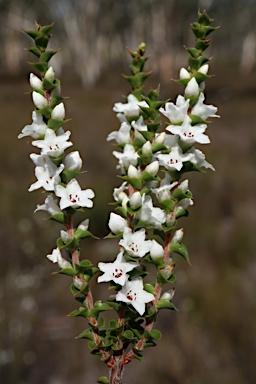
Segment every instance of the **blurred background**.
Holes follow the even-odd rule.
[[[188,175],[195,202],[188,217],[179,224],[185,228],[184,242],[189,249],[192,267],[175,256],[177,278],[174,302],[180,312],[161,311],[157,327],[165,335],[156,348],[146,350],[144,362],[135,361],[127,366],[124,383],[170,384],[253,384],[256,380],[256,260],[255,256],[256,242],[256,184],[255,180],[256,146],[256,0],[250,0],[83,0],[0,0],[0,60],[1,170],[0,235],[1,246],[0,291],[0,382],[7,384],[75,384],[94,383],[100,375],[107,375],[106,366],[88,352],[86,342],[74,338],[86,328],[84,320],[67,317],[68,313],[79,306],[69,291],[69,277],[51,275],[55,267],[44,257],[53,250],[60,228],[58,224],[45,220],[44,212],[32,213],[38,203],[42,204],[45,197],[40,191],[28,193],[27,188],[35,181],[34,167],[28,156],[34,150],[27,140],[18,141],[17,136],[25,125],[31,124],[32,105],[28,80],[30,68],[27,62],[33,60],[33,56],[24,50],[31,42],[21,29],[32,29],[35,19],[41,24],[55,23],[51,45],[53,49],[62,48],[51,63],[62,82],[62,95],[70,97],[65,101],[67,117],[72,119],[65,128],[72,131],[73,148],[80,150],[87,173],[81,176],[79,181],[83,188],[92,187],[96,193],[94,209],[85,211],[90,220],[92,232],[102,239],[108,232],[107,225],[113,188],[121,184],[116,175],[116,161],[112,157],[113,146],[105,141],[108,133],[120,127],[112,108],[114,103],[119,101],[131,91],[120,73],[128,74],[129,57],[126,48],[134,49],[144,40],[147,44],[147,51],[151,57],[145,69],[154,71],[145,86],[156,88],[161,81],[161,99],[174,98],[183,89],[170,80],[177,77],[181,66],[187,67],[187,54],[182,45],[193,46],[193,37],[188,25],[197,19],[197,9],[207,10],[221,28],[211,36],[213,46],[206,52],[209,57],[213,56],[210,73],[215,75],[206,85],[206,102],[218,106],[221,119],[214,119],[208,129],[212,144],[203,148],[208,161],[214,164],[216,172]],[[113,259],[118,250],[117,242],[110,240],[88,241],[83,242],[82,256],[96,261]],[[95,288],[97,298],[108,295],[106,284]]]

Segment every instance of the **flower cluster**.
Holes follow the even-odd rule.
[[[35,31],[26,31],[33,38],[36,44],[36,48],[28,49],[39,58],[39,62],[32,64],[35,70],[39,71],[40,77],[31,72],[29,79],[32,90],[32,98],[35,108],[32,114],[32,124],[24,126],[18,138],[32,137],[32,145],[40,150],[39,154],[33,153],[29,156],[35,165],[35,175],[37,180],[29,187],[29,192],[41,188],[49,193],[45,199],[44,204],[38,205],[35,211],[43,210],[47,212],[51,218],[65,225],[65,231],[61,229],[61,235],[57,242],[58,247],[47,257],[53,263],[57,262],[61,270],[66,269],[72,269],[79,261],[77,250],[79,239],[89,236],[88,227],[88,220],[82,221],[76,230],[73,226],[72,217],[77,210],[83,207],[92,208],[94,193],[91,189],[82,190],[76,178],[81,172],[82,160],[78,151],[73,151],[66,154],[65,150],[73,145],[70,139],[71,132],[63,129],[65,122],[65,107],[60,92],[60,82],[56,77],[53,68],[47,64],[56,51],[46,51],[49,35],[52,25],[43,27],[36,24]],[[70,260],[63,258],[61,252],[62,247],[67,249],[66,255]],[[74,278],[74,282],[78,279]]]

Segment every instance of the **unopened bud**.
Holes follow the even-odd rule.
[[[149,173],[153,176],[155,176],[158,172],[159,168],[159,164],[158,161],[155,161],[150,164],[146,166],[145,171]]]
[[[80,278],[78,276],[74,276],[73,279],[73,283],[76,288],[80,290],[84,287],[84,281]]]
[[[140,175],[137,169],[137,168],[132,165],[130,165],[128,169],[128,173],[127,173],[129,178],[132,178],[139,179]]]
[[[130,207],[134,210],[138,209],[142,204],[142,198],[140,194],[140,192],[136,191],[138,192],[134,192],[129,201]]]
[[[34,89],[43,89],[42,82],[37,76],[32,73],[30,73],[30,77],[29,82],[30,80],[30,86]]]
[[[203,74],[207,75],[209,69],[209,65],[207,64],[205,64],[201,66],[198,70],[198,72],[202,73]]]
[[[151,144],[148,140],[142,147],[142,154],[146,156],[151,156],[152,154],[152,149]]]
[[[69,153],[65,158],[63,162],[65,167],[65,169],[77,171],[81,171],[80,170],[82,166],[82,160],[78,151],[74,151],[74,152]]]
[[[152,259],[157,259],[155,258],[163,257],[164,253],[164,249],[163,248],[159,243],[154,240],[152,240],[152,245],[150,251],[150,255]]]
[[[180,229],[175,231],[175,232],[171,241],[171,243],[176,243],[174,242],[180,243],[182,241],[184,233],[184,229],[182,228]]]
[[[180,71],[179,75],[180,79],[186,79],[190,78],[190,74],[185,68],[181,68]]]
[[[49,82],[53,82],[55,78],[55,72],[54,72],[52,67],[49,67],[46,73],[45,74],[45,79],[49,81]]]
[[[161,132],[161,133],[156,136],[158,137],[156,137],[154,142],[159,144],[163,144],[165,140],[166,136],[166,133],[165,132]]]
[[[72,237],[68,234],[69,233],[63,230],[60,231],[61,237],[61,238],[64,244],[66,244],[72,240]]]
[[[173,299],[175,292],[175,288],[170,289],[172,290],[167,291],[164,293],[163,294],[160,299],[164,299],[170,301]]]
[[[86,231],[88,230],[89,224],[89,219],[87,219],[83,221],[79,224],[78,229],[80,229]]]
[[[188,83],[185,89],[185,91],[184,91],[186,96],[198,96],[199,90],[199,86],[195,78],[193,77]]]
[[[60,120],[64,120],[65,116],[65,108],[63,103],[59,103],[61,104],[56,105],[52,111],[51,116],[52,119]]]
[[[117,234],[123,233],[125,228],[126,226],[127,228],[127,221],[119,215],[112,212],[110,213],[110,217],[108,225],[112,233]]]
[[[39,93],[35,91],[32,92],[32,97],[34,104],[37,107],[35,108],[41,109],[47,106],[48,104],[47,99]]]

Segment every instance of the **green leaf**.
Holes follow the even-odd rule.
[[[134,358],[135,358],[140,361],[143,361],[144,359],[143,355],[141,353],[137,352],[134,354]]]
[[[130,184],[132,185],[135,190],[140,190],[142,186],[142,181],[140,179],[136,178],[130,178],[127,176],[122,176],[121,178],[126,181]]]
[[[160,299],[157,304],[157,309],[169,309],[177,311],[177,308],[175,307],[173,303],[166,299]]]
[[[48,68],[48,63],[44,62],[39,62],[35,63],[29,62],[30,65],[42,75],[44,75],[46,72]]]
[[[198,15],[198,23],[201,25],[206,26],[210,24],[210,23],[214,20],[210,18],[206,12],[207,11],[203,11],[202,14],[199,10]]]
[[[76,271],[72,268],[64,268],[57,272],[54,272],[54,274],[62,274],[70,276],[72,276],[72,277],[76,275]]]
[[[162,334],[159,330],[153,329],[155,330],[151,330],[149,333],[151,338],[155,340],[160,340],[162,336]]]
[[[120,336],[121,339],[130,340],[134,339],[134,334],[131,330],[127,330],[122,334]]]
[[[199,52],[196,48],[192,47],[194,48],[186,48],[186,49],[193,58],[198,58],[200,54],[200,50]]]
[[[91,330],[90,329],[86,329],[85,331],[80,334],[80,335],[76,337],[76,339],[80,339],[83,338],[88,339],[92,341],[94,340],[94,337]]]
[[[37,57],[39,58],[41,56],[41,52],[38,48],[34,47],[30,47],[32,48],[29,48],[26,50],[32,53]]]
[[[107,311],[112,309],[112,307],[108,305],[109,304],[103,302],[99,300],[100,301],[97,301],[94,305],[93,309],[91,310],[90,315],[94,317],[97,317],[100,312]]]
[[[179,201],[188,197],[182,190],[183,189],[177,188],[173,191],[172,196],[172,197],[176,202],[180,202]]]
[[[106,303],[110,306],[117,312],[119,312],[120,307],[119,303],[118,303],[115,301],[106,300]]]
[[[86,238],[92,238],[97,239],[97,237],[95,237],[92,233],[87,230],[84,230],[80,228],[77,228],[74,233],[75,238],[78,240],[80,240]]]
[[[49,217],[50,220],[53,220],[58,222],[62,224],[65,224],[66,222],[66,215],[63,213],[57,213]]]
[[[97,383],[105,384],[109,384],[110,383],[108,378],[104,376],[102,376],[98,378]]]
[[[88,316],[88,309],[83,307],[80,307],[80,308],[73,311],[69,314],[67,315],[70,317],[82,317],[87,318]]]
[[[170,199],[165,199],[167,200],[163,200],[158,202],[158,206],[167,212],[167,213],[175,211],[174,210],[175,203]]]
[[[46,51],[43,53],[42,53],[41,57],[41,61],[48,62],[49,62],[52,57],[59,51],[57,50],[53,51]]]
[[[76,288],[74,284],[73,284],[70,286],[70,290],[71,292],[74,296],[80,293],[80,290]]]
[[[144,290],[154,295],[155,297],[156,292],[155,288],[155,284],[153,283],[147,283],[145,284],[144,285]]]
[[[48,37],[50,36],[40,34],[39,36],[34,39],[35,41],[36,46],[41,50],[45,50],[48,44],[50,38]]]
[[[171,243],[170,248],[170,252],[179,254],[180,255],[191,265],[189,258],[188,250],[184,244],[175,242],[176,243]]]

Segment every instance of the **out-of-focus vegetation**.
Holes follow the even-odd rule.
[[[87,325],[81,320],[66,317],[77,305],[69,291],[68,277],[51,275],[54,267],[45,257],[54,247],[60,228],[58,224],[43,219],[44,212],[33,213],[37,204],[44,202],[44,195],[39,191],[28,194],[27,189],[34,180],[34,167],[28,156],[34,150],[25,140],[19,142],[16,137],[23,127],[31,122],[32,103],[29,96],[23,93],[30,90],[25,80],[30,69],[25,63],[30,55],[22,50],[29,45],[28,39],[19,32],[21,28],[31,28],[34,19],[44,24],[55,20],[54,35],[54,48],[61,47],[58,60],[53,63],[59,73],[62,69],[62,94],[71,98],[66,100],[67,118],[73,118],[67,126],[72,132],[73,147],[81,152],[88,173],[81,175],[80,182],[83,187],[91,187],[96,190],[95,207],[85,213],[90,217],[92,232],[102,238],[108,233],[107,224],[113,187],[121,184],[115,173],[116,162],[111,155],[112,147],[106,140],[107,133],[120,127],[111,108],[130,89],[120,75],[129,56],[125,52],[126,45],[134,49],[142,40],[148,42],[148,51],[151,55],[147,69],[155,68],[155,74],[146,84],[156,87],[161,80],[161,97],[174,99],[181,88],[168,79],[178,77],[178,67],[186,65],[186,52],[181,50],[182,45],[190,45],[189,22],[194,20],[198,1],[102,1],[7,1],[1,0],[0,5],[1,53],[0,103],[1,119],[1,184],[0,237],[1,243],[0,298],[0,382],[7,384],[71,384],[93,383],[105,368],[87,350],[86,341],[73,340]],[[216,167],[216,173],[192,174],[190,185],[195,201],[188,218],[184,219],[185,236],[184,241],[190,251],[192,267],[188,267],[182,260],[176,259],[177,282],[174,302],[180,311],[161,313],[158,326],[165,335],[156,350],[147,350],[145,363],[134,361],[127,369],[125,383],[202,384],[254,384],[256,375],[256,305],[255,300],[256,278],[256,208],[255,157],[256,135],[255,128],[256,112],[255,33],[256,1],[222,1],[200,1],[221,28],[213,37],[211,74],[217,75],[208,81],[206,95],[208,104],[217,104],[221,118],[213,120],[208,132],[213,144],[202,148],[210,162]],[[99,259],[111,259],[118,250],[116,242],[111,240],[84,241],[83,255],[93,255],[96,263]],[[95,288],[97,298],[108,295],[103,284]],[[72,39],[67,33],[69,27],[72,31]]]

